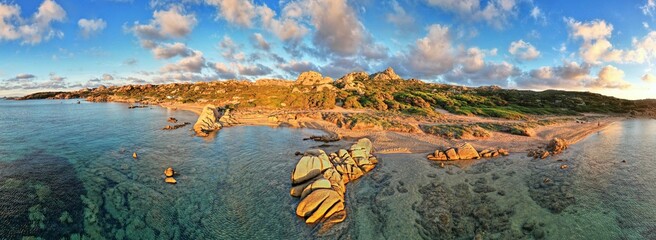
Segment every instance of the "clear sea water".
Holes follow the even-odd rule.
[[[20,239],[26,237],[40,237],[46,239],[304,239],[320,238],[333,239],[501,239],[656,239],[656,120],[626,120],[586,138],[562,154],[546,160],[534,160],[518,154],[465,166],[448,165],[445,169],[424,159],[425,154],[379,154],[380,164],[374,171],[347,186],[347,221],[326,232],[305,224],[293,213],[298,200],[289,196],[289,176],[298,158],[293,154],[322,144],[301,139],[319,133],[314,130],[247,126],[226,128],[207,139],[194,137],[189,127],[163,132],[167,117],[175,117],[181,121],[195,122],[196,114],[159,108],[128,109],[126,104],[47,100],[25,101],[0,100],[0,239]],[[163,170],[172,166],[178,173],[176,186],[164,183]],[[132,152],[138,152],[138,159],[132,159]],[[559,169],[562,164],[570,166],[565,170]]]

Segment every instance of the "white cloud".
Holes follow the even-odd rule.
[[[523,76],[515,80],[518,87],[525,88],[538,89],[559,88],[564,89],[581,88],[584,84],[585,81],[589,81],[591,79],[590,75],[590,66],[586,64],[582,65],[575,62],[563,62],[562,66],[557,66],[553,67],[547,66],[532,70]]]
[[[176,42],[177,43],[169,44],[161,44],[151,49],[156,59],[168,59],[177,56],[185,57],[190,55],[193,51],[186,46],[186,45],[182,43]]]
[[[218,77],[222,79],[236,79],[236,74],[234,70],[230,67],[224,63],[208,63],[209,67],[213,70],[214,70]]]
[[[229,36],[224,36],[223,40],[220,42],[219,47],[223,50],[222,55],[226,60],[236,62],[240,62],[244,60],[245,60],[245,54],[237,49],[241,48],[236,44],[234,42]]]
[[[78,25],[81,31],[82,36],[86,37],[87,38],[98,33],[102,32],[106,27],[106,22],[102,19],[83,19],[85,18],[78,20]]]
[[[358,19],[354,10],[348,5],[346,0],[303,0],[305,1],[289,3],[291,5],[300,3],[301,9],[307,10],[302,12],[310,16],[311,22],[315,29],[315,34],[313,38],[313,43],[321,49],[326,50],[330,53],[335,53],[341,56],[346,56],[356,54],[365,40],[365,30],[362,24]]]
[[[648,83],[656,83],[656,76],[654,76],[654,75],[650,73],[647,73],[641,77],[641,80]]]
[[[114,77],[110,74],[106,74],[108,73],[102,75],[102,80],[107,81],[115,80],[114,79]]]
[[[283,16],[280,20],[275,18],[276,14],[274,11],[266,6],[258,6],[257,11],[261,19],[264,28],[273,33],[282,41],[298,41],[306,35],[309,31],[306,27],[302,25],[296,20],[288,14],[283,14]],[[282,11],[286,13],[292,11],[289,6],[294,4],[288,4]]]
[[[240,75],[245,76],[260,76],[270,74],[272,71],[272,69],[268,67],[261,64],[251,65],[245,65],[237,64],[237,68]]]
[[[163,73],[178,72],[183,72],[200,73],[206,65],[206,61],[204,57],[202,52],[193,50],[192,51],[189,56],[187,56],[179,60],[178,62],[166,65],[159,70]]]
[[[220,13],[216,18],[222,18],[231,23],[234,23],[246,27],[251,27],[253,19],[256,15],[255,7],[251,0],[206,0],[207,3],[211,5],[216,6]]]
[[[254,46],[257,48],[267,51],[269,51],[271,47],[270,46],[270,45],[262,35],[263,34],[258,33],[254,33],[253,36]]]
[[[451,39],[448,27],[437,24],[429,26],[428,33],[424,38],[418,39],[410,51],[405,57],[407,61],[407,66],[412,73],[425,77],[432,77],[446,72],[452,69],[455,61],[454,54],[454,50],[452,46]]]
[[[390,3],[392,8],[392,12],[387,13],[386,16],[386,21],[391,23],[395,25],[400,28],[404,28],[409,27],[413,24],[415,20],[412,16],[407,14],[404,8],[400,6],[400,4],[395,0],[391,0]]]
[[[439,7],[445,11],[452,12],[464,20],[473,21],[486,21],[489,25],[499,29],[504,28],[509,23],[509,18],[517,16],[517,2],[514,0],[492,0],[488,1],[486,6],[482,7],[479,0],[425,0],[428,5]]]
[[[644,4],[646,5],[641,6],[641,9],[644,15],[653,16],[653,11],[656,10],[656,2],[653,0],[646,0],[648,1]]]
[[[600,70],[597,78],[593,81],[587,84],[588,87],[597,88],[605,88],[624,89],[629,88],[630,84],[624,80],[625,72],[611,65],[607,65]]]
[[[613,49],[612,45],[608,39],[612,36],[613,25],[607,23],[603,20],[595,20],[583,23],[570,18],[565,18],[565,21],[568,25],[570,36],[575,39],[582,39],[583,43],[579,49],[579,53],[584,62],[592,64],[598,64],[611,61],[619,62],[623,62],[624,51]]]
[[[54,29],[50,26],[54,22],[61,22],[65,20],[66,16],[65,10],[53,0],[45,0],[38,8],[37,12],[29,19],[24,19],[20,17],[21,6],[2,3],[0,3],[0,40],[21,40],[21,44],[29,44],[34,45],[40,43],[44,40],[49,40],[54,37],[63,37],[63,32]]]
[[[306,61],[296,61],[292,60],[292,61],[284,63],[278,65],[279,68],[285,71],[291,75],[297,75],[303,72],[310,71],[315,71],[319,72],[320,71],[318,67],[314,64],[312,62]]]
[[[539,51],[532,45],[531,44],[520,39],[520,40],[512,42],[511,43],[509,47],[509,53],[518,61],[528,61],[533,60],[539,57],[540,55],[540,51]]]
[[[163,11],[155,11],[153,14],[153,20],[151,20],[149,24],[140,24],[137,22],[131,29],[138,38],[150,40],[159,40],[173,38],[181,38],[186,36],[191,33],[197,22],[196,18],[194,14],[185,14],[179,7],[173,6],[169,10]]]

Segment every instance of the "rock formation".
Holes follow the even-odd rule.
[[[194,125],[193,128],[197,135],[203,137],[208,136],[208,133],[219,129],[223,126],[218,122],[219,116],[216,106],[209,104],[204,107],[197,121]]]
[[[184,127],[185,126],[190,124],[192,123],[186,122],[185,122],[181,124],[169,125],[168,125],[161,130],[173,130]]]
[[[178,121],[176,118],[170,117],[167,119],[168,122],[173,123],[177,123]]]
[[[568,146],[567,142],[563,139],[558,138],[554,138],[549,142],[544,150],[542,149],[534,149],[529,151],[527,155],[529,157],[544,159],[550,156],[556,155],[560,153],[568,148]]]
[[[322,150],[316,149],[306,151],[298,162],[292,173],[291,179],[292,185],[290,191],[290,195],[301,198],[296,210],[296,214],[301,217],[305,218],[306,223],[311,224],[322,222],[325,223],[336,223],[344,221],[346,217],[345,202],[344,197],[346,189],[345,184],[360,177],[365,173],[372,170],[378,162],[376,158],[372,155],[373,147],[371,142],[367,137],[359,140],[351,146],[349,150],[342,149],[335,153],[328,155]]]
[[[388,67],[385,71],[379,72],[371,75],[370,78],[375,81],[386,80],[392,80],[401,79],[401,77],[397,75],[391,67]]]
[[[469,143],[465,143],[457,148],[449,148],[444,151],[437,149],[434,153],[427,156],[428,160],[438,161],[469,160],[474,159],[487,158],[491,158],[501,156],[508,156],[509,152],[504,149],[486,149],[479,152]]]
[[[367,73],[365,72],[354,72],[346,75],[335,81],[335,86],[341,89],[349,91],[355,91],[359,93],[360,94],[364,94],[364,86],[362,82],[364,80],[368,79],[369,77]]]
[[[169,167],[164,171],[165,177],[166,175],[165,181],[166,183],[175,184],[178,182],[172,177],[175,175],[175,170],[174,172],[173,168]]]
[[[323,77],[320,73],[312,71],[308,71],[300,74],[296,80],[296,84],[301,85],[307,86],[320,85],[327,84],[331,84],[333,83],[333,79],[329,77]]]

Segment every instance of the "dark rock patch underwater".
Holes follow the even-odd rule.
[[[0,162],[0,210],[0,234],[1,238],[15,239],[24,236],[38,236],[47,239],[58,239],[76,233],[83,232],[83,205],[80,196],[85,194],[84,188],[77,176],[74,167],[66,158],[45,154],[41,151],[35,151],[22,158],[12,162]]]

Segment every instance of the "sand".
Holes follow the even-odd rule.
[[[497,132],[491,132],[491,136],[487,138],[447,139],[438,136],[422,133],[411,133],[380,130],[353,130],[340,128],[329,122],[319,119],[307,117],[303,117],[291,120],[285,120],[285,116],[300,112],[280,111],[239,111],[235,116],[242,125],[253,125],[297,127],[303,127],[321,130],[329,134],[335,134],[347,139],[353,139],[366,137],[371,139],[378,153],[430,153],[437,149],[442,149],[457,146],[466,142],[470,143],[479,150],[487,148],[503,148],[515,153],[522,153],[545,145],[552,139],[556,137],[565,139],[569,144],[574,144],[589,135],[600,131],[614,123],[626,119],[623,117],[609,116],[597,114],[595,122],[579,123],[573,118],[563,122],[547,126],[542,126],[535,129],[536,135],[533,137],[521,136]],[[499,123],[522,122],[517,120],[510,120],[491,118],[473,117],[449,114],[443,114],[442,119],[435,123],[443,124],[447,123],[456,124],[480,122]],[[200,114],[205,104],[166,103],[159,106],[175,110],[185,110]],[[339,108],[335,110],[321,111],[322,112],[354,112]],[[419,124],[414,120],[407,120],[411,124]],[[307,110],[302,113],[311,113]]]

